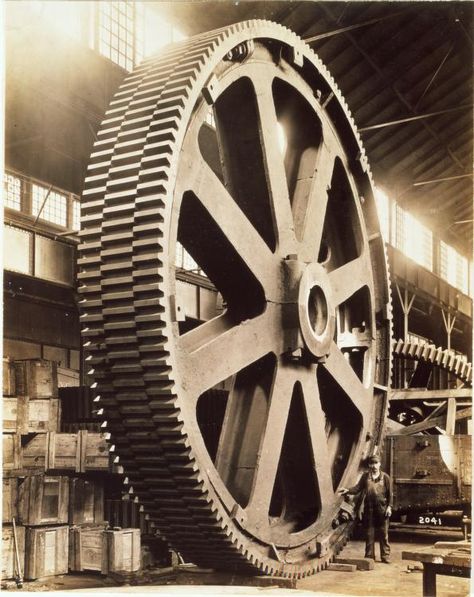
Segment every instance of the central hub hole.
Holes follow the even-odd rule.
[[[326,299],[322,288],[318,286],[314,286],[309,293],[308,304],[308,312],[310,324],[316,335],[321,335],[324,331],[327,325],[328,317],[328,308]]]

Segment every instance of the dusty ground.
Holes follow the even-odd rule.
[[[375,563],[375,569],[371,571],[357,571],[353,573],[325,571],[317,575],[298,581],[297,588],[327,595],[337,594],[351,596],[376,597],[413,597],[422,596],[422,571],[407,573],[407,565],[417,563],[401,560],[401,551],[417,547],[426,547],[426,543],[406,542],[399,542],[392,539],[391,543],[392,551],[391,564],[387,565],[379,561]],[[448,576],[437,575],[437,597],[464,597],[470,595],[470,580]],[[364,544],[360,541],[350,541],[340,557],[360,557],[364,555]]]
[[[127,585],[121,585],[115,580],[92,574],[73,574],[35,581],[24,584],[23,591],[70,591],[110,593],[124,592],[145,593],[156,593],[163,597],[181,595],[218,595],[222,594],[275,596],[280,595],[295,597],[301,595],[383,597],[422,597],[422,571],[407,573],[407,564],[416,564],[401,559],[401,551],[427,545],[420,542],[392,541],[392,562],[389,566],[377,561],[373,571],[358,571],[354,573],[325,571],[314,576],[297,581],[296,589],[280,588],[275,586],[263,587],[238,586],[239,580],[234,577],[227,584],[222,575],[211,577],[210,583],[215,586],[175,586],[171,573],[167,578],[166,573],[159,579],[148,574],[142,578],[142,582],[148,580],[151,584],[134,586],[134,581]],[[466,579],[437,575],[437,597],[466,597],[470,595],[470,581]],[[362,541],[350,541],[341,556],[354,557],[363,557],[364,547]],[[2,588],[20,593],[13,583],[3,583]],[[241,584],[250,584],[252,579],[246,579]],[[209,574],[204,576],[209,579]]]

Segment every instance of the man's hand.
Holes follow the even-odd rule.
[[[342,495],[346,495],[349,491],[349,490],[345,488],[341,488],[338,490],[338,494],[344,496]]]
[[[389,505],[386,509],[385,515],[388,519],[391,516],[392,512],[392,510],[390,506]]]

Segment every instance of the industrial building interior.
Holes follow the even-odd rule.
[[[217,584],[226,593],[271,589],[326,595],[469,595],[471,559],[471,510],[473,226],[473,2],[252,1],[8,0],[4,1],[5,77],[3,220],[3,374],[2,590],[164,591],[172,585],[204,594]],[[365,496],[347,497],[342,489],[354,486],[374,455],[391,479],[393,496],[389,529],[392,552],[389,566],[364,555],[364,529],[357,513]]]

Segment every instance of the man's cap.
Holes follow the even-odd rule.
[[[378,455],[373,455],[368,458],[368,464],[371,464],[380,463],[381,461]]]

